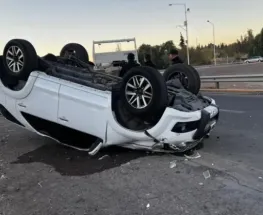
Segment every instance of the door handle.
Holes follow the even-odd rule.
[[[22,103],[18,103],[18,106],[26,108],[25,107],[27,106]]]
[[[68,122],[68,118],[67,120],[63,115],[63,117],[59,117],[60,120]]]

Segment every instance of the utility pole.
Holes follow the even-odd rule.
[[[169,4],[169,6],[178,5],[184,6],[185,14],[185,19],[184,24],[186,32],[186,44],[187,52],[187,56],[188,66],[190,63],[189,48],[189,42],[188,27],[187,12],[190,12],[190,9],[186,7],[186,4],[184,3],[171,3],[173,4]]]
[[[215,29],[214,25],[211,21],[207,20],[207,22],[211,24],[213,28],[213,36],[214,50],[214,65],[216,65],[216,50],[215,37]]]

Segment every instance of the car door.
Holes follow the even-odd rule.
[[[16,100],[16,106],[18,111],[25,117],[25,115],[29,115],[38,118],[53,122],[57,122],[58,102],[58,95],[60,84],[52,79],[55,79],[52,77],[48,77],[48,76],[44,78],[38,77],[29,95],[25,98]]]
[[[58,122],[63,125],[82,132],[95,136],[104,140],[105,138],[106,128],[107,122],[106,109],[109,108],[109,101],[110,95],[103,91],[99,91],[94,89],[78,85],[79,84],[69,83],[69,85],[65,84],[64,86],[62,83],[59,92],[59,103],[58,118]]]

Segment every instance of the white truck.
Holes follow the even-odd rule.
[[[127,62],[127,55],[132,52],[135,56],[135,60],[139,63],[136,41],[136,39],[134,38],[128,38],[126,39],[121,39],[107,40],[93,41],[93,61],[95,65],[95,69],[98,70],[105,70],[107,74],[108,73],[115,74],[113,75],[118,75],[119,72],[121,68],[121,65],[124,61]],[[98,49],[102,47],[104,43],[105,44],[114,44],[114,43],[118,46],[122,43],[133,43],[133,48],[130,50],[124,50],[126,51],[117,48],[115,51],[107,52],[98,52]]]

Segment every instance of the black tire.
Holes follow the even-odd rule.
[[[166,82],[174,78],[173,76],[179,73],[183,74],[186,78],[187,76],[187,85],[185,86],[184,87],[189,91],[194,94],[196,94],[199,92],[200,88],[200,76],[199,79],[196,75],[188,65],[182,64],[175,64],[170,66],[164,71],[163,76]]]
[[[50,53],[46,54],[45,56],[41,57],[43,60],[54,62],[57,62],[57,57],[54,55]]]
[[[119,123],[119,124],[128,129],[136,131],[140,131],[150,129],[148,128],[153,127],[151,124],[147,123],[145,123],[144,119],[141,118],[143,117],[137,116],[135,115],[130,113],[122,103],[119,99],[117,102],[116,100],[116,105],[115,114],[116,118]]]
[[[6,76],[8,76],[12,77],[17,80],[27,80],[29,76],[32,71],[37,69],[38,67],[38,57],[35,49],[31,43],[25,40],[21,39],[14,39],[9,41],[6,45],[4,49],[3,56],[3,63],[5,70],[2,72],[4,72]],[[13,58],[9,51],[12,51],[12,47],[13,47],[18,51],[15,57]],[[11,68],[12,62],[10,65],[10,57],[15,60],[16,64],[15,67]],[[22,63],[18,64],[18,58],[21,57],[20,62]]]
[[[3,63],[3,56],[0,56],[0,78],[3,84],[7,87],[11,89],[15,87],[17,84],[18,86],[18,82],[20,82],[14,78],[10,76],[5,73],[5,69]]]
[[[69,52],[74,52],[74,55],[80,60],[84,62],[88,62],[89,60],[89,56],[87,50],[81,45],[77,43],[68,43],[70,44],[66,44],[62,49],[60,53],[60,57],[64,57],[67,56],[68,51]]]
[[[197,95],[199,93],[201,86],[201,81],[200,76],[198,72],[193,66],[189,65],[188,65],[192,71],[196,79],[196,92],[198,92]]]
[[[160,72],[153,68],[144,66],[139,66],[131,69],[124,75],[122,81],[120,89],[120,98],[124,106],[128,111],[137,116],[142,116],[146,118],[157,115],[162,114],[166,107],[168,103],[168,96],[166,84],[164,79]],[[138,86],[138,84],[133,84],[133,78],[137,78],[140,82],[144,77],[144,81],[141,87],[139,87],[136,96],[139,95],[140,102],[143,103],[142,97],[144,98],[147,104],[139,108],[131,102],[135,97],[129,102],[131,95],[126,94],[126,91],[131,92],[135,92],[136,90],[127,85],[131,83],[134,85]],[[148,83],[151,87],[146,89],[146,93],[140,95],[138,94],[141,93]],[[149,96],[150,98],[150,93],[152,95],[150,100]]]

